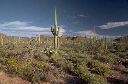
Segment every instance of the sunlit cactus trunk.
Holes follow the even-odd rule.
[[[40,44],[41,43],[40,34],[38,34],[38,43]]]
[[[58,45],[58,36],[55,35],[54,38],[54,48],[56,49]]]
[[[55,28],[51,27],[51,31],[54,36],[54,49],[59,48],[59,27],[54,26],[54,27]]]
[[[4,39],[3,41],[3,36],[1,34],[1,44],[3,47]]]
[[[57,41],[58,45],[57,43],[57,48],[61,47],[60,46],[60,41],[59,37],[60,39],[59,35],[57,39],[58,43]]]
[[[20,43],[21,39],[20,35],[18,38],[18,42]]]
[[[96,32],[95,25],[93,31],[94,35],[94,39],[93,37],[94,43],[96,40]]]
[[[106,36],[103,37],[102,45],[102,49],[104,53],[106,53],[108,49]]]
[[[109,44],[112,44],[111,37],[109,37]]]
[[[35,41],[39,40],[38,39],[38,35],[35,36]]]
[[[54,49],[60,48],[59,47],[59,35],[60,29],[58,25],[57,27],[57,19],[56,8],[55,11],[55,19],[54,26],[51,27],[51,31],[54,37]]]

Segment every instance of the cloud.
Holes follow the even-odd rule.
[[[109,22],[103,25],[97,27],[100,27],[102,29],[108,29],[117,27],[124,26],[128,25],[128,21],[124,21],[120,22]]]
[[[93,31],[89,30],[85,31],[81,31],[77,32],[78,35],[84,37],[84,36],[89,37],[93,37],[95,34]]]
[[[83,14],[79,14],[78,16],[82,18],[84,18],[89,17]]]
[[[15,21],[11,22],[6,22],[2,24],[0,24],[1,26],[6,27],[12,27],[23,26],[27,26],[28,24],[28,22]]]
[[[94,32],[90,30],[85,30],[87,31],[80,31],[75,33],[79,36],[90,38],[92,38],[96,36],[98,38],[104,38],[102,37],[111,38],[121,37],[119,36],[114,36],[106,35],[102,35],[95,33]]]
[[[64,26],[60,26],[60,32],[59,36],[62,36],[65,32],[66,34],[66,30],[62,27]]]
[[[34,26],[30,24],[32,22],[26,22],[18,21],[14,21],[12,22],[6,22],[2,24],[0,24],[0,31],[1,31],[7,34],[11,35],[22,36],[26,35],[29,36],[33,36],[39,33],[43,35],[52,35],[51,31],[51,27],[50,26],[48,27],[42,27]],[[66,32],[66,30],[62,28],[65,26],[61,25],[60,28],[60,35],[64,35],[62,34]]]
[[[71,17],[74,18],[84,18],[89,17],[87,15],[83,14],[78,14],[74,16]]]

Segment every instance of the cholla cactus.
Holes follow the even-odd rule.
[[[55,19],[54,26],[51,27],[51,31],[54,36],[54,49],[60,48],[59,47],[59,35],[60,29],[58,25],[57,24],[57,19],[56,8],[55,11]]]

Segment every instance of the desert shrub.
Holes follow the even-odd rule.
[[[34,57],[36,60],[38,60],[38,61],[43,61],[46,62],[47,60],[49,60],[49,57],[45,53],[47,53],[47,51],[45,51],[45,53],[40,52],[40,50],[36,50],[34,51]],[[49,51],[48,51],[49,52]],[[50,54],[49,54],[50,55]]]
[[[75,75],[76,75],[84,80],[86,83],[91,84],[107,84],[107,83],[106,79],[101,76],[93,74],[90,73],[89,68],[85,65],[79,64],[73,65],[72,63],[70,67],[69,64],[70,66],[70,63],[64,66],[67,66],[68,70],[70,70],[70,72],[71,72]],[[71,68],[71,66],[72,66],[72,67]]]
[[[98,74],[102,75],[106,75],[110,73],[111,72],[110,68],[103,66],[98,66],[100,67],[96,67],[93,69],[91,70],[95,72]]]
[[[78,65],[76,69],[75,67],[76,70],[75,71],[78,76],[84,80],[89,84],[107,84],[107,83],[106,79],[101,76],[89,73],[91,72],[87,70],[89,69],[87,67],[82,65]]]
[[[79,42],[75,42],[71,41],[70,43],[70,41],[67,43],[63,43],[65,44],[61,45],[60,50],[62,50],[66,52],[75,51],[77,53],[85,51],[83,50],[85,47],[86,46],[82,45],[84,43]]]
[[[50,57],[51,56],[57,51],[50,47],[47,48],[46,47],[43,51],[46,55]]]
[[[6,58],[6,64],[7,62],[6,66],[7,70],[5,70],[9,73],[16,74],[25,79],[31,82],[35,82],[33,83],[38,82],[39,82],[39,81],[44,79],[44,74],[43,70],[45,67],[45,63],[41,61],[35,62],[33,62],[30,64],[25,61],[20,61],[15,58],[11,57],[13,58]]]
[[[0,62],[0,71],[2,68],[2,64]]]
[[[91,60],[91,56],[87,55],[86,53],[82,53],[82,52],[77,53],[74,51],[70,51],[70,53],[69,51],[65,57],[64,56],[65,59],[70,61],[75,64],[79,63],[84,64],[85,64],[89,61]]]
[[[108,84],[106,79],[101,76],[93,74],[87,74],[82,77],[87,81],[88,84]]]
[[[88,63],[87,65],[93,73],[96,73],[100,75],[107,75],[111,72],[110,68],[104,65],[98,61],[97,60],[93,60],[89,62]]]
[[[81,63],[79,62],[84,62],[88,60],[90,60],[89,56],[84,54],[76,53],[74,54],[73,54],[72,58],[71,58],[73,62],[74,60],[74,64],[76,62]]]
[[[126,58],[126,60],[122,62],[122,66],[123,64],[127,69],[128,67],[128,60]]]
[[[93,58],[99,60],[101,62],[110,63],[114,63],[118,57],[119,56],[113,53],[109,52],[105,54],[96,53],[98,54]]]
[[[125,67],[128,68],[128,62],[127,60]]]
[[[2,70],[6,70],[6,58],[4,57],[0,57],[0,69]]]
[[[11,73],[17,74],[21,74],[23,71],[21,70],[23,70],[25,66],[22,62],[17,60],[16,58],[12,57],[8,58],[4,58],[6,59],[6,64],[5,64],[8,72]]]
[[[38,68],[38,69],[42,69],[43,71],[44,67],[45,69],[46,63],[42,61],[35,61],[31,63],[31,65]]]
[[[40,84],[40,81],[45,81],[47,79],[45,79],[47,75],[43,74],[46,73],[42,70],[36,70],[35,74],[34,72],[32,76],[31,82],[35,84],[35,83],[39,83]]]
[[[9,64],[17,63],[17,59],[14,57],[8,57],[10,58],[6,58],[6,62]]]
[[[100,65],[100,62],[97,60],[93,60],[89,62],[88,61],[87,66],[90,68],[94,68]]]
[[[23,67],[25,66],[21,66],[19,67],[15,67],[15,70],[16,74],[17,74],[23,78],[31,82],[35,83],[40,81],[44,79],[44,74],[43,70],[41,70],[35,67],[27,66]]]
[[[67,64],[60,54],[58,53],[54,53],[51,57],[53,63],[54,63],[56,67],[60,68],[60,70],[65,70],[67,66]]]
[[[0,57],[0,64],[5,64],[6,60],[6,58],[2,57]]]
[[[21,65],[19,66],[15,66],[15,70],[18,75],[23,76],[21,77],[28,76],[30,73],[29,68],[25,67]]]
[[[122,42],[124,41],[120,42],[118,44],[118,42],[114,44],[112,45],[114,45],[114,49],[118,51],[126,51],[128,49],[128,45],[127,42]]]
[[[56,61],[60,59],[61,59],[58,53],[54,53],[51,57],[54,61]]]
[[[77,65],[74,67],[74,71],[76,74],[81,75],[81,76],[85,74],[89,74],[90,72],[88,69],[88,67],[84,65],[78,65],[80,64]]]
[[[0,49],[0,57],[4,57],[7,56],[8,53],[6,49]]]
[[[74,65],[71,61],[67,61],[63,63],[60,64],[62,64],[61,67],[65,72],[72,74],[74,74],[73,69],[74,71]]]

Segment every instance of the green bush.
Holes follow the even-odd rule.
[[[100,65],[100,62],[97,60],[92,60],[88,62],[87,65],[89,68],[94,68]]]
[[[51,58],[55,61],[61,60],[62,59],[60,55],[58,54],[60,53],[53,53],[51,56]]]
[[[74,69],[74,64],[72,62],[68,61],[64,63],[61,63],[61,68],[65,71],[69,73],[72,73]]]
[[[34,67],[37,67],[38,69],[42,69],[43,71],[44,67],[45,69],[46,63],[42,61],[35,61],[34,63],[33,61],[31,65]]]
[[[106,75],[110,73],[111,72],[110,68],[103,66],[98,66],[100,67],[96,67],[93,69],[91,70],[93,71],[100,75]]]
[[[88,67],[83,65],[76,65],[74,68],[74,72],[78,75],[82,76],[86,74],[89,74],[90,72],[88,69]]]
[[[87,81],[88,84],[108,84],[106,79],[101,76],[92,74],[87,74],[82,77]]]
[[[105,54],[103,54],[103,55],[98,53],[96,56],[97,57],[93,57],[96,59],[100,61],[101,62],[110,63],[114,63],[118,57],[119,56],[114,54],[114,53],[109,52]]]
[[[96,60],[92,60],[94,61],[91,61],[87,64],[90,69],[93,73],[96,73],[100,75],[108,75],[110,72],[111,74],[111,72],[110,68],[104,65]]]
[[[0,57],[4,57],[7,56],[8,53],[6,49],[0,49]]]
[[[2,68],[2,64],[0,62],[0,71]]]
[[[35,82],[33,83],[38,82],[43,79],[44,79],[44,74],[43,69],[44,69],[46,64],[44,62],[40,61],[36,62],[36,61],[31,63],[31,64],[28,63],[24,61],[19,61],[15,58],[11,57],[13,58],[6,58],[6,64],[7,72],[14,74],[16,74],[25,79],[31,82]]]
[[[126,51],[128,47],[128,46],[127,42],[118,42],[120,43],[115,43],[114,45],[114,49],[118,51]]]
[[[16,58],[14,57],[8,57],[10,58],[6,58],[6,62],[9,64],[17,63],[18,62]]]
[[[88,72],[88,68],[86,66],[80,65],[79,65],[76,70],[77,75],[83,79],[83,81],[84,79],[86,83],[87,82],[89,84],[107,84],[107,83],[106,79],[101,76],[97,75],[91,74],[89,70]]]
[[[0,62],[1,64],[5,64],[6,60],[6,58],[2,57],[0,57]]]

